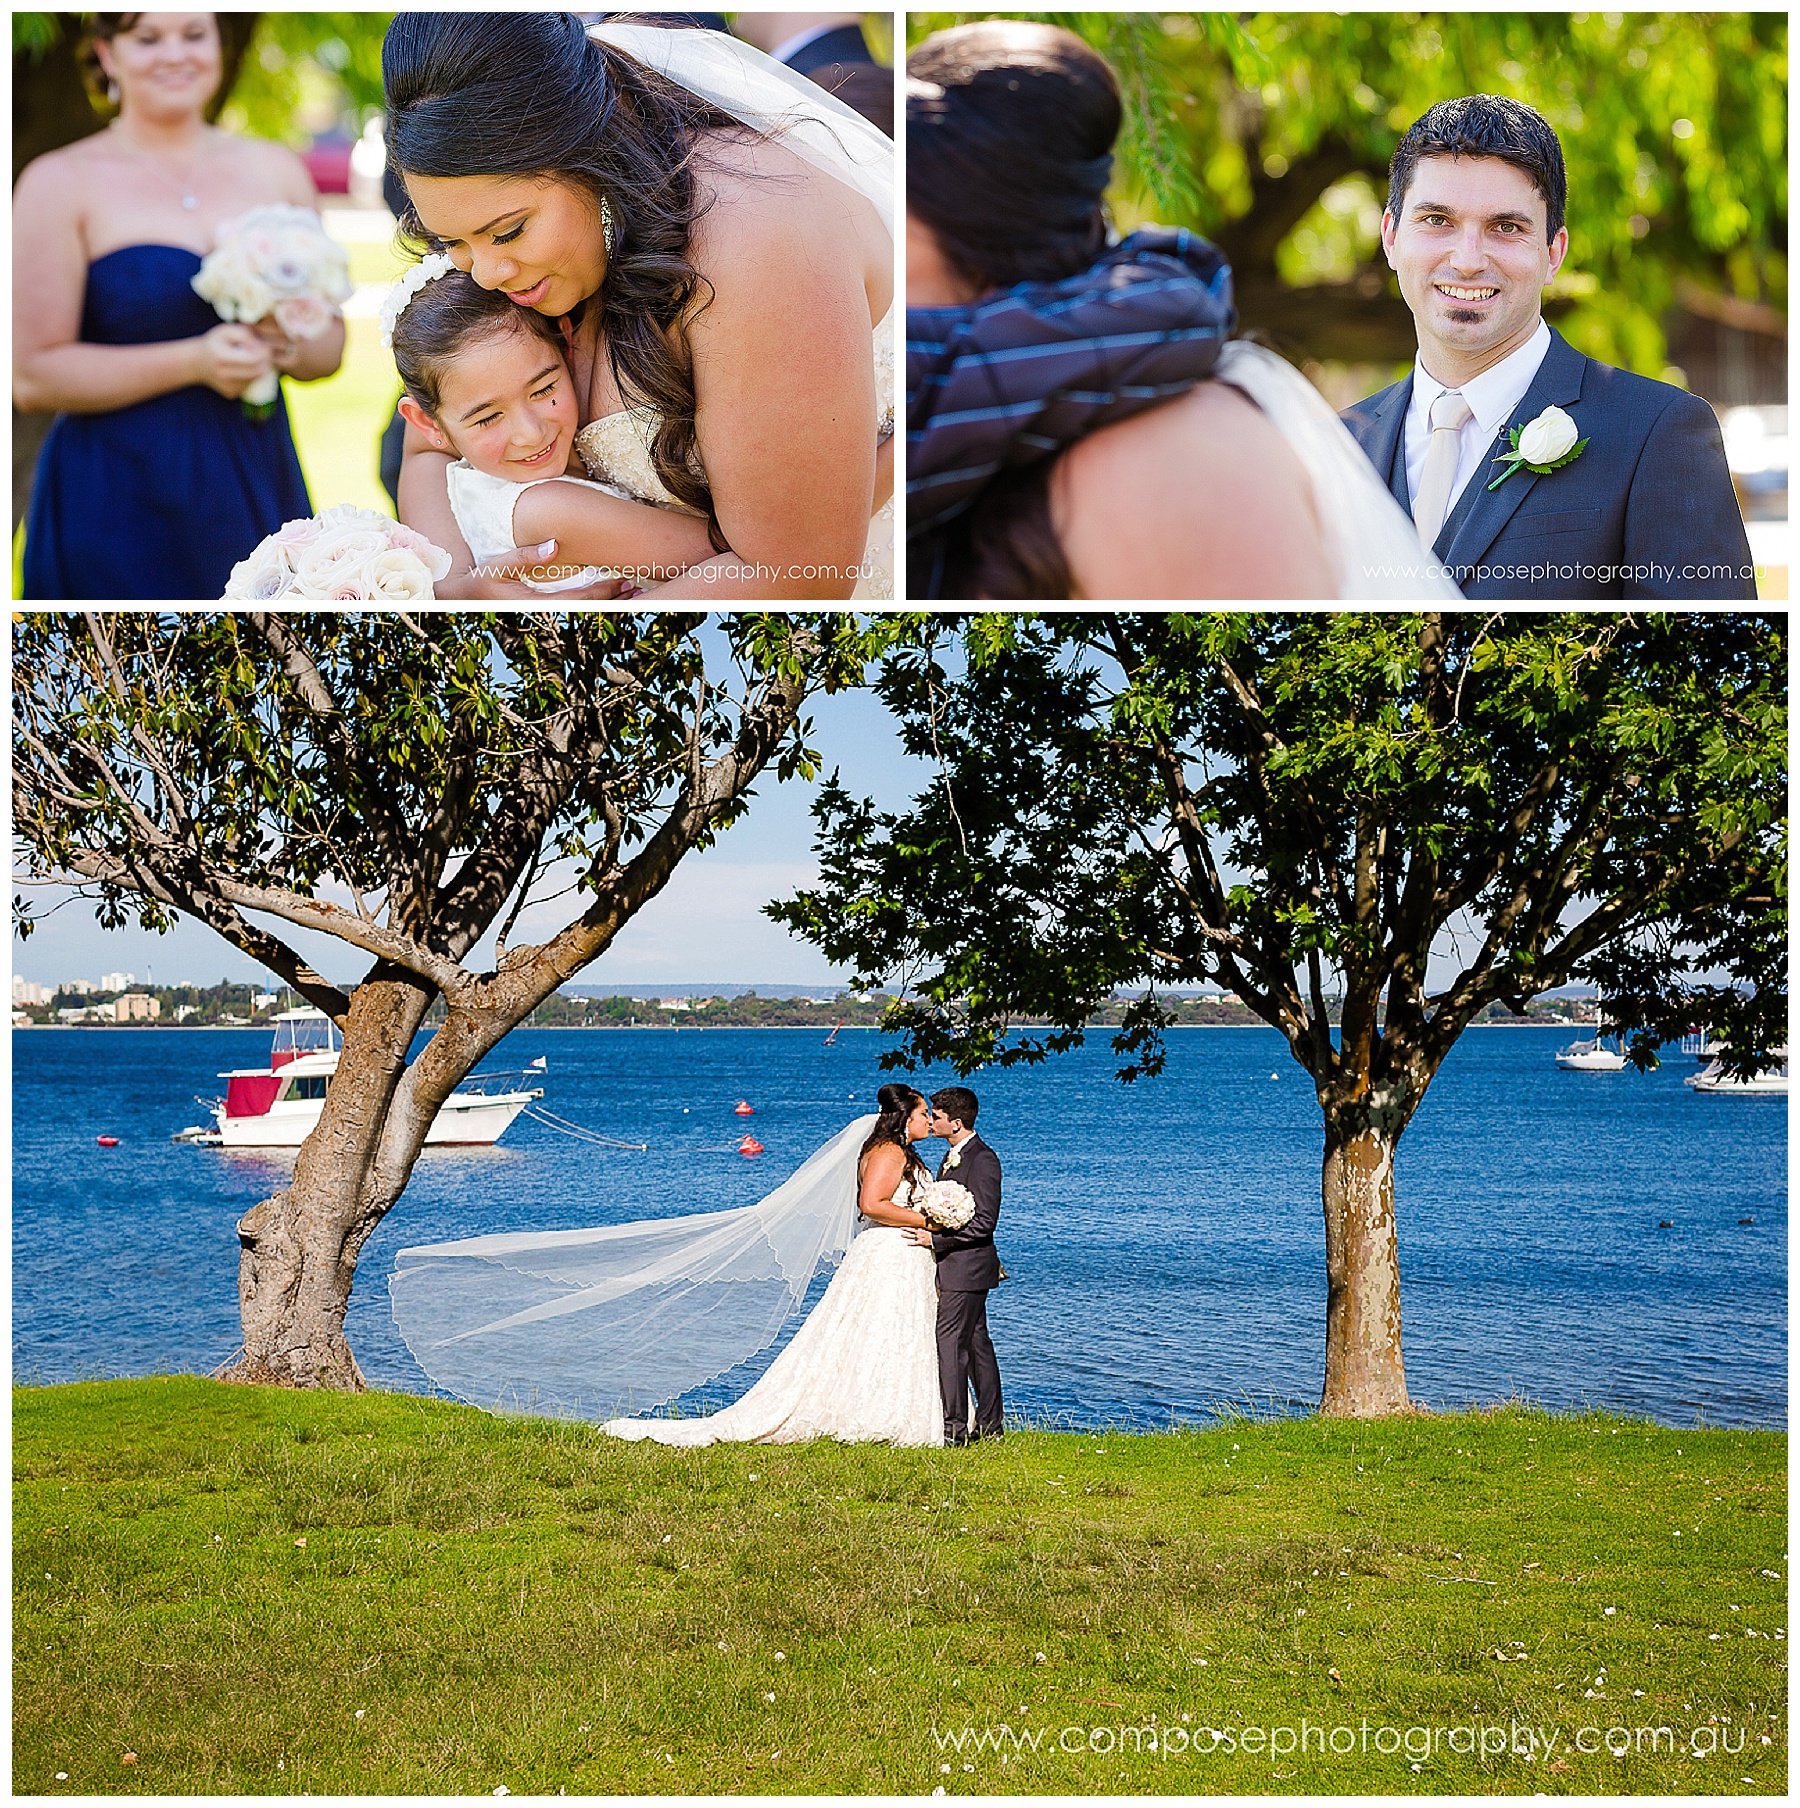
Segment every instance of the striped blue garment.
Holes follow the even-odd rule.
[[[970,305],[907,310],[907,489],[909,542],[963,513],[998,471],[1039,463],[1090,432],[1185,391],[1209,373],[1235,324],[1230,268],[1212,245],[1185,229],[1148,228],[1132,234],[1087,270],[1058,282],[1023,284]]]

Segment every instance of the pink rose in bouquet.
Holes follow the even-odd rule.
[[[434,583],[449,574],[451,555],[412,529],[374,511],[342,504],[319,515],[285,523],[234,567],[222,600],[389,601],[432,601]]]

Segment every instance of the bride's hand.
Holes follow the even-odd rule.
[[[511,549],[495,557],[483,560],[468,572],[445,579],[434,587],[439,600],[529,600],[541,602],[546,595],[517,580],[525,576],[541,576],[554,557],[558,543],[553,539],[533,545]],[[554,592],[558,600],[618,601],[639,594],[640,588],[625,579],[602,579],[585,586]]]
[[[270,370],[272,361],[269,348],[251,327],[239,324],[223,323],[193,340],[197,365],[196,380],[228,399],[238,399],[254,380]]]
[[[922,1225],[917,1227],[908,1227],[904,1233],[906,1241],[910,1244],[929,1249],[934,1248],[932,1230],[927,1226]]]

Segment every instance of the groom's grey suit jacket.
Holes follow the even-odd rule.
[[[1756,593],[1747,538],[1729,475],[1718,421],[1706,401],[1672,386],[1610,367],[1580,354],[1552,329],[1550,347],[1528,391],[1457,500],[1432,550],[1468,599],[1624,600],[1629,599],[1754,600]],[[1409,376],[1344,412],[1343,419],[1401,506],[1411,515],[1404,444],[1413,377]],[[1525,425],[1552,404],[1570,414],[1588,444],[1575,462],[1544,476],[1521,467],[1495,490],[1486,488],[1501,468],[1489,461],[1510,449],[1509,427]]]
[[[1001,1206],[1001,1165],[995,1152],[976,1135],[971,1135],[956,1152],[960,1158],[954,1168],[947,1153],[936,1178],[956,1181],[968,1189],[976,1203],[969,1221],[960,1230],[936,1230],[931,1242],[937,1262],[937,1283],[940,1293],[988,1291],[1000,1283],[1000,1264],[993,1238]]]

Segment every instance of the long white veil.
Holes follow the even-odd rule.
[[[753,1206],[578,1230],[494,1234],[400,1250],[389,1283],[394,1324],[432,1382],[457,1397],[491,1410],[602,1420],[663,1405],[767,1348],[800,1305],[820,1265],[839,1261],[855,1232],[858,1156],[876,1117],[859,1118],[812,1155],[791,1178]]]
[[[1253,343],[1237,339],[1225,345],[1213,376],[1240,389],[1259,407],[1298,456],[1311,481],[1325,547],[1337,581],[1339,600],[1394,601],[1423,599],[1463,600],[1442,566],[1423,548],[1414,525],[1386,488],[1372,464],[1318,390],[1301,373],[1276,354]]]
[[[604,23],[588,27],[589,35],[632,56],[761,133],[776,134],[780,143],[872,201],[892,236],[895,211],[895,145],[877,127],[816,84],[748,44],[719,31]]]

